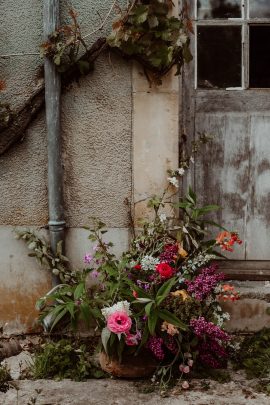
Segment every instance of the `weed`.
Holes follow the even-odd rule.
[[[270,329],[265,328],[260,331],[250,336],[245,337],[241,344],[234,361],[235,363],[235,367],[239,369],[244,369],[248,378],[265,378],[270,377]]]
[[[0,392],[4,392],[4,393],[8,391],[10,387],[9,382],[11,379],[9,372],[6,366],[4,366],[0,365]]]
[[[89,352],[87,352],[85,344],[76,348],[76,343],[66,339],[62,339],[57,342],[49,342],[43,345],[38,353],[36,354],[30,371],[34,379],[46,378],[59,379],[69,378],[76,381],[81,381],[90,378],[101,378],[105,377],[104,372],[97,367],[90,358]]]

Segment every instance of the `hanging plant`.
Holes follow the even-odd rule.
[[[127,9],[123,10],[118,6],[116,7],[119,17],[112,25],[112,32],[107,38],[107,45],[111,50],[115,51],[125,58],[136,60],[144,66],[145,72],[149,80],[161,85],[161,79],[175,64],[177,67],[177,74],[179,74],[184,62],[189,62],[192,58],[189,47],[190,42],[188,33],[193,32],[191,20],[188,18],[187,6],[184,7],[179,17],[169,16],[174,3],[167,0],[162,1],[154,0],[142,1],[144,0],[137,0],[129,3]],[[83,36],[77,18],[77,14],[74,10],[70,10],[69,14],[72,20],[71,24],[65,25],[60,27],[50,35],[47,41],[41,45],[41,55],[51,58],[57,66],[60,72],[65,72],[73,65],[77,64],[81,74],[87,74],[92,67],[85,58],[78,58],[80,47],[84,47],[87,53],[87,46],[84,40],[88,35]]]
[[[170,12],[172,5],[172,1],[164,1],[152,0],[146,1],[140,0],[132,3],[126,13],[121,12],[120,17],[113,24],[113,30],[107,41],[111,48],[117,48],[123,54],[130,58],[137,59],[145,68],[148,75],[152,73],[156,82],[161,83],[161,77],[165,74],[175,65],[177,66],[177,73],[178,75],[183,64],[192,60],[192,56],[189,47],[190,42],[188,33],[193,32],[192,25],[187,13],[187,6],[184,7],[179,18],[170,16]]]

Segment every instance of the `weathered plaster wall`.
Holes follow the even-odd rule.
[[[82,266],[80,258],[88,248],[86,234],[80,227],[89,223],[89,216],[96,216],[108,224],[111,236],[116,245],[116,252],[126,247],[128,218],[124,198],[131,198],[131,159],[132,133],[131,69],[129,65],[118,59],[104,55],[97,64],[96,71],[74,85],[63,95],[62,110],[64,186],[66,218],[69,229],[67,235],[67,251],[76,266]],[[30,227],[45,226],[48,220],[47,189],[47,164],[46,133],[43,114],[41,114],[26,133],[25,139],[0,158],[0,274],[1,296],[5,298],[5,304],[0,304],[0,324],[8,322],[7,331],[12,332],[26,330],[32,327],[36,314],[33,309],[36,298],[48,290],[50,279],[39,267],[33,259],[27,257],[28,249],[15,239],[12,231],[14,227],[26,225]],[[19,0],[3,0],[0,5],[0,55],[22,53],[39,53],[38,48],[42,40],[42,2],[31,0],[23,3]],[[21,106],[37,85],[38,80],[36,74],[41,63],[38,55],[0,58],[0,78],[5,79],[7,87],[0,97],[17,108]],[[111,0],[106,0],[102,2],[79,0],[72,2],[74,8],[78,11],[83,30],[86,34],[101,23],[97,13],[97,9],[103,17],[109,11]],[[61,4],[62,20],[67,19],[67,1]]]

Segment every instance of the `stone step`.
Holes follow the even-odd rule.
[[[234,285],[240,296],[240,300],[233,302],[229,301],[222,303],[222,308],[229,313],[231,317],[229,321],[226,322],[226,329],[230,332],[238,332],[247,333],[256,332],[265,327],[270,328],[270,281],[234,281],[229,284]]]

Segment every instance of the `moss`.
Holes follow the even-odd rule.
[[[245,337],[240,345],[240,348],[237,352],[234,361],[235,368],[244,369],[248,378],[265,378],[270,377],[270,328],[265,328],[258,332],[253,335]]]

